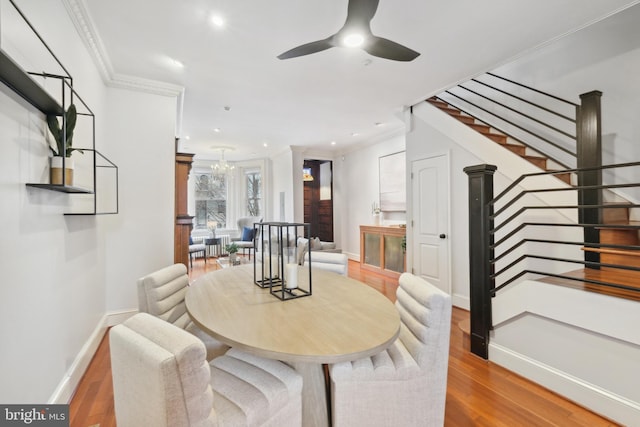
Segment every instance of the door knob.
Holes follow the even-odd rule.
[[[443,233],[444,234],[440,234],[439,237],[441,239],[445,239],[446,237],[447,236]]]

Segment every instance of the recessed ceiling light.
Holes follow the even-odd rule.
[[[268,143],[264,142],[266,143],[263,143],[263,147],[266,147],[264,148],[268,147]]]
[[[357,47],[361,46],[364,42],[364,36],[358,33],[353,33],[346,35],[343,39],[343,45],[347,47]]]
[[[221,132],[221,129],[219,128],[214,128],[213,131],[217,133]]]
[[[336,145],[336,141],[331,141],[331,145]]]
[[[171,59],[170,61],[173,66],[180,69],[184,68],[184,64],[180,61],[175,59]]]
[[[183,138],[185,138],[185,140],[190,140],[190,136],[187,135]]]
[[[211,23],[217,27],[224,27],[225,23],[224,19],[221,15],[215,14],[211,16]]]

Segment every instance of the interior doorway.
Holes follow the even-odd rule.
[[[332,161],[328,160],[322,160],[304,159],[304,222],[309,223],[311,235],[305,237],[317,237],[322,241],[334,242],[333,223],[333,208]]]
[[[449,159],[448,154],[412,161],[412,181],[413,255],[413,273],[424,278],[445,292],[451,295],[449,240]]]

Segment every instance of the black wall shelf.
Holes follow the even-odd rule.
[[[26,186],[30,187],[43,189],[60,192],[66,193],[81,194],[95,194],[94,191],[87,189],[79,187],[64,185],[51,184],[47,184],[27,183]]]
[[[61,105],[41,86],[33,79],[0,48],[0,80],[11,89],[39,110],[45,114],[49,114],[62,115],[64,111]]]
[[[93,162],[93,188],[83,188],[65,184],[33,183],[26,183],[27,187],[72,194],[82,194],[93,195],[93,209],[89,212],[65,213],[65,215],[86,215],[117,214],[119,210],[118,199],[118,169],[116,165],[95,149],[95,116],[89,107],[82,99],[73,87],[73,79],[67,70],[37,31],[18,7],[13,0],[8,1],[14,8],[51,56],[63,71],[64,75],[30,72],[26,71],[7,54],[4,50],[0,48],[0,81],[10,89],[47,116],[53,115],[62,117],[63,122],[62,126],[64,130],[66,117],[65,112],[69,105],[74,103],[84,109],[78,116],[90,117],[91,122],[92,148],[84,148],[75,150],[92,152]],[[97,181],[96,168],[108,168],[114,170],[115,196],[115,210],[106,212],[98,212]],[[61,84],[61,98],[60,102],[35,80],[32,76],[57,79]],[[66,152],[66,146],[62,145],[61,152]],[[99,159],[102,164],[97,164]]]

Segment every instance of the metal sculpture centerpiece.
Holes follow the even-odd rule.
[[[264,222],[254,223],[254,232],[262,238],[254,240],[254,283],[261,288],[269,288],[270,294],[284,301],[312,295],[311,253],[309,251],[305,260],[300,252],[305,249],[297,247],[298,237],[310,236],[310,223]]]

